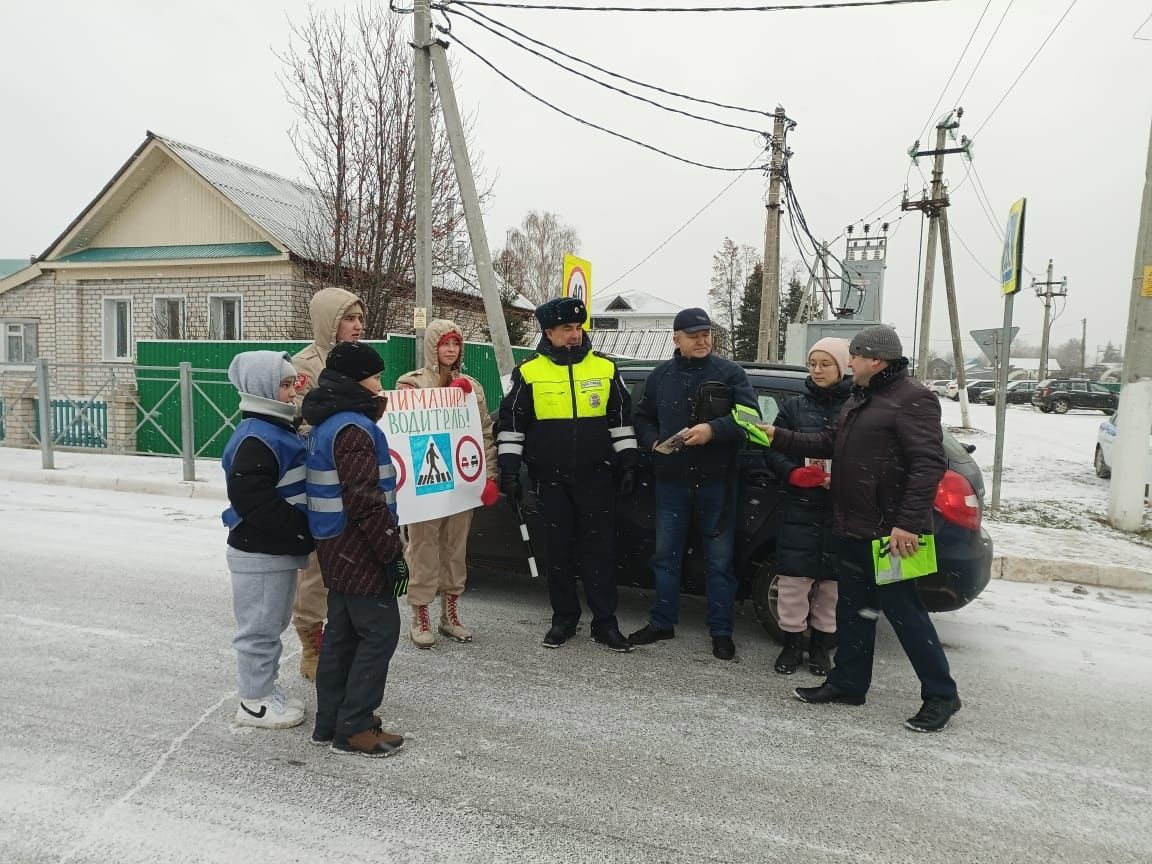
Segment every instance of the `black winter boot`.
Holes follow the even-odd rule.
[[[829,655],[829,642],[832,635],[813,629],[810,634],[809,651],[809,670],[812,675],[819,676],[825,676],[829,673],[831,666],[831,659]]]
[[[799,666],[803,661],[803,633],[790,633],[785,633],[784,648],[775,662],[774,669],[778,674],[787,675],[794,674]]]

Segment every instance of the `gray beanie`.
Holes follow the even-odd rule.
[[[886,325],[875,325],[859,331],[851,340],[849,350],[851,355],[884,360],[897,360],[904,356],[902,346],[898,335],[894,329]]]

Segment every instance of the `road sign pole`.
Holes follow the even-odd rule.
[[[1006,427],[1007,400],[1006,396],[1013,330],[1014,297],[1021,285],[1026,207],[1026,199],[1020,199],[1012,205],[1001,263],[1001,289],[1004,296],[1004,317],[1002,333],[997,345],[998,364],[997,369],[996,430],[991,507],[992,512],[999,512]]]

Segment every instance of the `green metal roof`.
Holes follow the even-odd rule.
[[[30,262],[28,258],[20,259],[0,259],[0,280],[29,266]]]
[[[280,256],[280,251],[269,242],[249,242],[243,243],[127,247],[95,247],[86,249],[61,257],[56,261],[72,263],[95,263],[139,261],[193,260]]]

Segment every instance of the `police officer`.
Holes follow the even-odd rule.
[[[536,353],[513,370],[511,388],[500,406],[497,441],[502,493],[518,501],[521,497],[520,468],[523,460],[533,483],[545,537],[548,585],[553,612],[552,625],[542,641],[545,647],[558,648],[573,636],[582,611],[576,587],[577,574],[583,578],[586,600],[592,614],[592,639],[614,651],[629,652],[632,646],[620,632],[616,616],[617,592],[613,563],[614,497],[634,492],[637,445],[631,422],[630,396],[612,361],[593,351],[583,326],[588,317],[584,302],[575,298],[555,298],[544,303],[534,311],[543,331]]]

